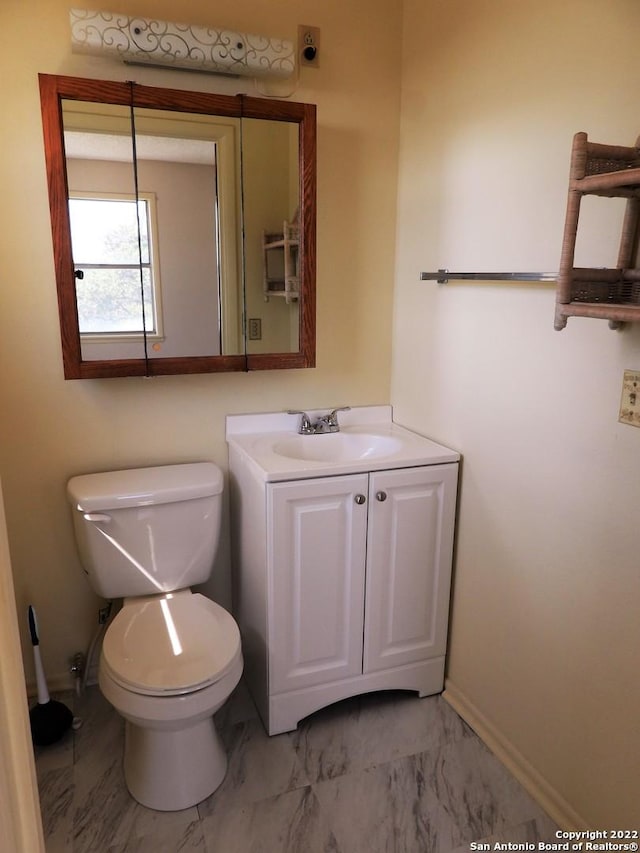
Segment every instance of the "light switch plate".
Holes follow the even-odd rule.
[[[629,424],[640,428],[640,372],[636,371],[624,370],[622,393],[619,416],[619,422]]]
[[[248,321],[248,339],[254,341],[262,339],[261,318],[249,318]]]

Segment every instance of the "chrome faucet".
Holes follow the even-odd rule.
[[[338,412],[351,410],[349,406],[345,406],[336,408],[324,415],[319,416],[316,420],[312,422],[311,418],[306,412],[299,410],[288,410],[287,414],[298,414],[301,416],[298,428],[298,433],[302,435],[315,435],[339,432],[340,428],[338,420]]]
[[[304,435],[314,434],[314,430],[309,416],[306,412],[299,410],[288,410],[286,414],[293,415],[297,414],[301,415],[300,422],[298,428],[298,433]]]

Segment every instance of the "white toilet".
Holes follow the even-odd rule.
[[[238,684],[243,668],[239,630],[231,614],[204,596],[190,591],[190,586],[205,582],[210,575],[219,538],[223,481],[220,469],[212,463],[193,463],[83,475],[70,479],[67,489],[73,512],[75,532],[82,564],[95,591],[106,599],[124,598],[123,606],[105,632],[99,668],[99,685],[104,695],[126,720],[124,767],[126,783],[133,797],[147,807],[163,811],[184,809],[204,800],[221,784],[226,772],[226,756],[212,718]]]

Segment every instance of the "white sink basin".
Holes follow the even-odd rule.
[[[402,446],[401,440],[395,437],[363,432],[342,432],[314,435],[301,435],[289,436],[273,443],[273,453],[290,459],[329,462],[342,462],[375,459],[391,455],[399,451]]]
[[[268,482],[280,482],[319,476],[340,475],[455,462],[460,458],[458,453],[393,423],[391,406],[374,406],[370,407],[355,407],[341,414],[340,432],[315,435],[301,435],[296,431],[299,425],[299,416],[286,413],[231,415],[227,417],[227,438],[230,456],[238,466],[246,465],[248,471]],[[307,412],[312,418],[322,414],[321,410]]]

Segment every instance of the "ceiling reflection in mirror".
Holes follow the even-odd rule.
[[[305,104],[158,89],[130,84],[40,75],[41,95],[65,378],[206,372],[312,366],[315,362],[315,108]]]

